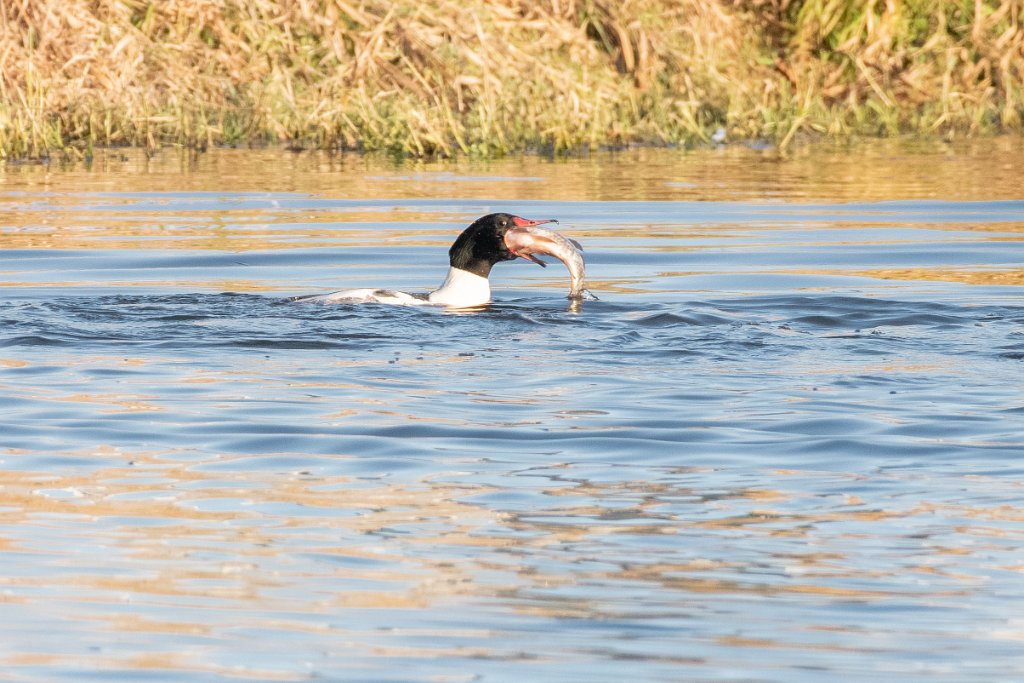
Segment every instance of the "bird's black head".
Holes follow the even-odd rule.
[[[496,213],[483,216],[475,221],[460,234],[449,250],[450,266],[487,278],[494,263],[514,259],[518,256],[511,252],[505,244],[505,235],[511,228],[529,226],[552,222],[547,220],[535,221],[504,213]]]

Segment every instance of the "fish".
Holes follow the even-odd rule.
[[[588,297],[598,299],[585,286],[585,265],[582,246],[578,242],[559,233],[536,225],[530,226],[517,226],[505,232],[504,241],[507,248],[514,255],[531,261],[546,268],[546,263],[537,258],[534,254],[545,254],[555,257],[566,266],[570,274],[570,287],[568,298],[577,301]]]

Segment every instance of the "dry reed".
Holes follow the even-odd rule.
[[[767,138],[786,146],[802,135],[989,132],[1020,129],[1024,107],[1024,0],[871,0],[857,3],[843,0],[483,0],[422,2],[367,0],[0,0],[0,156],[35,157],[58,151],[72,155],[88,154],[92,146],[183,144],[194,147],[285,141],[294,145],[389,151],[409,155],[502,154],[524,149],[561,150],[636,143],[683,144],[704,141],[720,126],[733,138]]]

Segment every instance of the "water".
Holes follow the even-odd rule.
[[[397,165],[366,158],[226,150],[195,157],[109,152],[90,167],[9,166],[0,177],[0,388],[0,669],[3,680],[681,681],[794,681],[847,680],[1012,681],[1023,677],[1024,456],[1024,208],[1020,180],[1024,143],[998,140],[957,146],[873,144],[783,158],[754,150],[636,151],[564,161],[538,159]],[[507,209],[531,218],[554,218],[587,248],[589,286],[601,299],[570,306],[564,268],[500,263],[492,275],[495,302],[484,311],[293,304],[290,295],[369,285],[425,292],[441,283],[450,239],[478,214]]]

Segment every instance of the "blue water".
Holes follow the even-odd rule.
[[[1005,149],[843,153],[779,161],[747,151],[641,152],[590,159],[394,166],[372,161],[224,150],[180,165],[171,152],[148,162],[134,155],[93,168],[8,168],[0,198],[0,525],[0,669],[9,680],[672,681],[796,681],[844,680],[1015,681],[1024,676],[1020,589],[1024,567],[1024,277],[1024,203],[1009,170],[979,184],[977,168],[1003,169],[1020,147]],[[559,264],[499,263],[492,276],[494,302],[483,311],[292,303],[289,296],[367,285],[426,292],[444,279],[446,245],[474,217],[495,210],[560,220],[559,229],[585,244],[589,287],[601,300],[569,305],[567,274]]]

